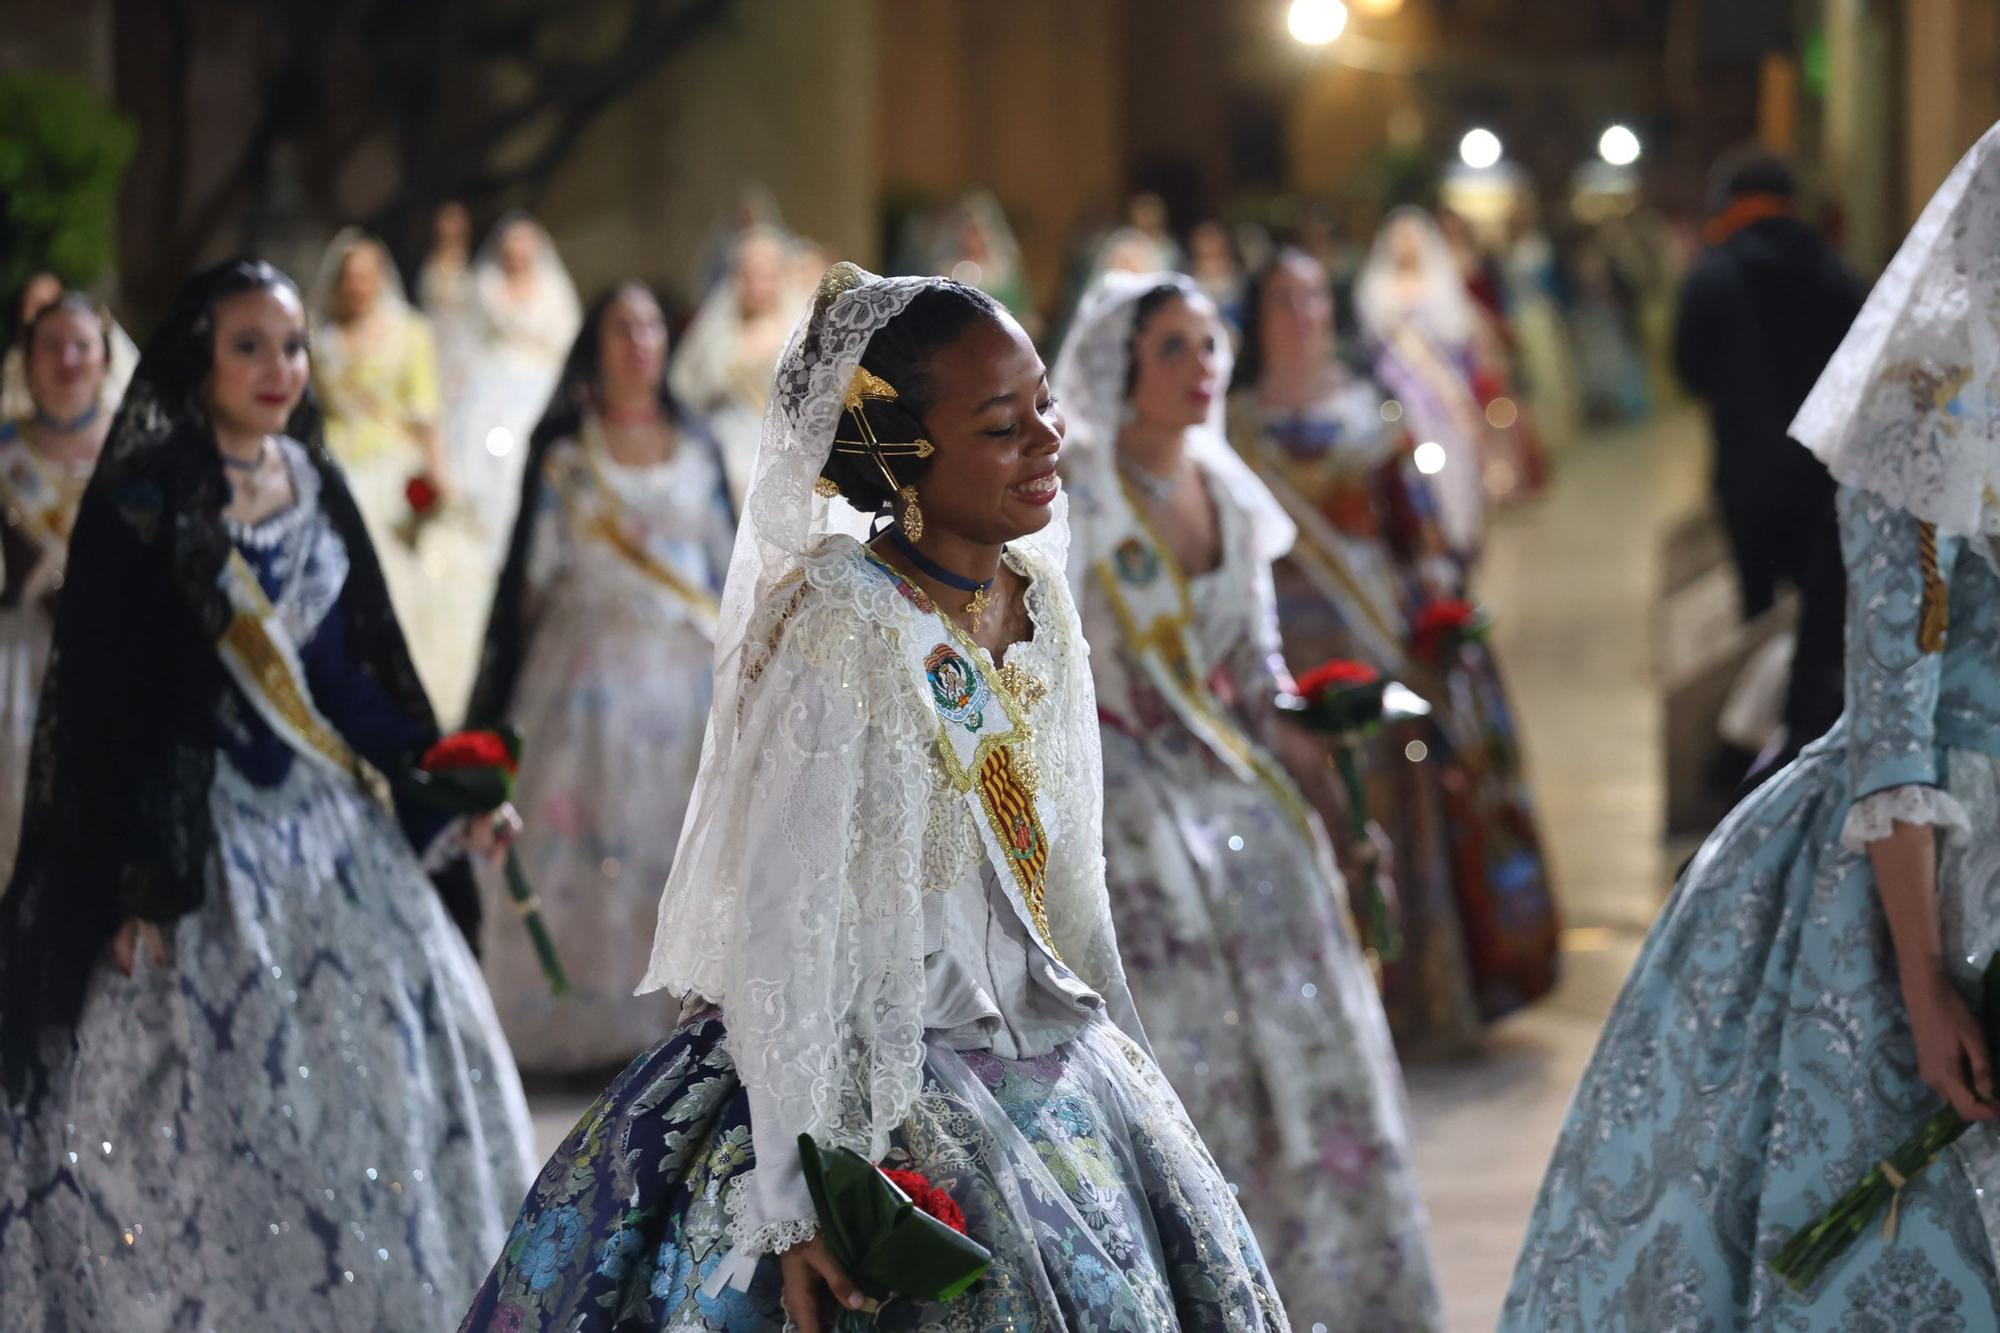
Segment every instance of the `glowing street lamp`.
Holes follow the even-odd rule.
[[[1349,15],[1346,5],[1339,0],[1291,0],[1287,20],[1290,33],[1301,44],[1317,46],[1329,44],[1338,38],[1345,29]]]
[[[1636,134],[1624,124],[1613,124],[1602,132],[1598,144],[1599,155],[1610,165],[1620,167],[1630,166],[1638,160],[1642,152],[1641,144]]]
[[[1476,170],[1485,170],[1498,164],[1503,154],[1502,143],[1496,134],[1486,128],[1475,128],[1464,135],[1459,146],[1460,158],[1466,166]]]

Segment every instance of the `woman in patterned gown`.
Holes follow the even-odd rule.
[[[648,963],[651,926],[695,777],[708,710],[718,597],[735,530],[717,447],[700,425],[677,411],[665,393],[666,327],[657,299],[636,280],[611,289],[592,302],[553,403],[533,435],[523,497],[491,615],[469,717],[479,727],[512,721],[526,744],[516,797],[527,823],[518,849],[560,954],[571,961],[569,994],[554,996],[525,933],[503,908],[489,924],[483,960],[495,1002],[519,1066],[537,1074],[606,1073],[670,1032],[675,1014],[670,996],[632,994]],[[506,903],[495,885],[487,901]]]
[[[437,1328],[463,1308],[531,1172],[527,1107],[470,948],[477,909],[454,839],[492,849],[513,817],[479,818],[458,835],[437,812],[387,805],[381,775],[403,774],[438,736],[354,502],[320,441],[302,304],[291,280],[261,261],[228,261],[190,278],[146,350],[80,510],[34,747],[20,856],[0,907],[0,1283],[9,1311],[36,1311],[47,1329]],[[445,868],[432,890],[417,849]]]
[[[1350,373],[1333,358],[1333,316],[1322,266],[1301,251],[1286,248],[1251,284],[1246,329],[1228,412],[1231,440],[1299,527],[1298,541],[1273,567],[1279,626],[1288,660],[1300,670],[1337,656],[1359,660],[1413,688],[1433,705],[1429,719],[1384,731],[1367,743],[1371,807],[1388,834],[1404,949],[1383,968],[1384,1000],[1403,1058],[1461,1054],[1480,1045],[1486,1025],[1546,993],[1555,980],[1557,957],[1556,916],[1510,708],[1491,648],[1483,642],[1432,645],[1418,630],[1431,608],[1451,605],[1466,577],[1437,532],[1427,480],[1411,462],[1400,407],[1370,381]]]
[[[783,356],[722,602],[714,711],[681,847],[664,895],[648,983],[687,999],[678,1032],[621,1073],[544,1169],[465,1328],[753,1333],[830,1330],[827,1292],[859,1300],[822,1236],[798,1160],[800,1133],[923,1173],[955,1201],[994,1263],[980,1283],[950,1303],[890,1300],[878,1322],[890,1330],[1276,1330],[1288,1327],[1241,1211],[1145,1047],[1118,961],[1102,878],[1097,719],[1083,641],[1061,569],[1067,529],[1055,468],[1063,430],[1036,351],[1016,323],[978,289],[936,278],[879,279],[843,262],[831,268]]]
[[[1849,581],[1845,714],[1832,730],[1733,811],[1689,866],[1653,929],[1588,1067],[1550,1165],[1506,1303],[1501,1328],[1518,1333],[1916,1330],[1964,1333],[2000,1326],[2000,1149],[1987,1044],[1967,1001],[2000,940],[2000,474],[2000,354],[1991,323],[2000,305],[2000,127],[1968,153],[1923,213],[1790,427],[1840,483],[1838,510]],[[1807,1292],[1794,1294],[1769,1266],[1772,1255],[1916,1129],[1944,1097],[1975,1125],[1903,1192],[1897,1236],[1871,1225]]]
[[[1359,946],[1322,826],[1282,766],[1281,754],[1303,749],[1324,760],[1318,741],[1279,723],[1275,697],[1290,684],[1279,651],[1269,568],[1295,535],[1281,508],[1230,448],[1221,429],[1229,343],[1212,303],[1188,277],[1108,274],[1087,293],[1053,376],[1073,427],[1066,471],[1076,528],[1070,570],[1091,651],[1106,766],[1105,849],[1113,910],[1135,997],[1168,1074],[1234,1186],[1271,1264],[1295,1328],[1430,1330],[1441,1323],[1412,1162],[1401,1078],[1375,983]]]

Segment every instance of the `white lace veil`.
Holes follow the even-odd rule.
[[[391,255],[380,240],[359,227],[345,227],[335,235],[324,252],[307,296],[309,313],[317,323],[335,322],[341,269],[348,255],[357,249],[368,248],[376,251],[383,278],[383,287],[379,300],[392,312],[410,308],[405,287]]]
[[[1141,274],[1113,272],[1100,276],[1083,297],[1050,379],[1067,421],[1064,472],[1073,503],[1069,576],[1080,605],[1088,571],[1122,539],[1125,526],[1118,511],[1123,494],[1117,476],[1116,445],[1125,414],[1136,306],[1147,293],[1162,286],[1173,286],[1210,319],[1217,333],[1218,386],[1228,385],[1233,361],[1230,340],[1212,301],[1189,276],[1168,272]],[[1256,559],[1267,562],[1288,552],[1296,538],[1296,527],[1275,498],[1230,445],[1225,432],[1225,393],[1219,388],[1203,425],[1191,433],[1187,449],[1213,482],[1222,487],[1250,521]]]
[[[1871,492],[1949,535],[2000,534],[2000,326],[2000,126],[1995,126],[1967,153],[1923,211],[1791,425],[1790,434],[1821,458],[1837,481]]]
[[[1476,336],[1478,316],[1446,236],[1430,213],[1413,205],[1393,209],[1381,227],[1356,282],[1355,305],[1361,328],[1370,338],[1385,342],[1397,328],[1414,323],[1429,340],[1456,347]],[[1422,280],[1420,293],[1413,300],[1396,274],[1395,237],[1399,230],[1413,230],[1419,238]]]
[[[505,214],[492,228],[471,265],[470,276],[478,310],[487,327],[484,336],[534,350],[556,367],[561,365],[581,325],[581,304],[574,284],[547,230],[529,215],[518,211]],[[537,240],[536,281],[532,298],[526,305],[517,301],[509,291],[499,257],[505,235],[518,224],[531,228]]]

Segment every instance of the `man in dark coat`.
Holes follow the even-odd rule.
[[[1716,171],[1706,250],[1685,283],[1675,334],[1675,361],[1680,378],[1708,410],[1714,444],[1713,483],[1739,578],[1742,612],[1747,620],[1772,606],[1780,584],[1789,583],[1802,595],[1798,641],[1784,712],[1787,757],[1830,727],[1841,709],[1844,584],[1833,505],[1834,483],[1818,460],[1787,436],[1788,425],[1862,307],[1867,289],[1817,231],[1794,216],[1797,181],[1784,161],[1759,148],[1726,157]]]

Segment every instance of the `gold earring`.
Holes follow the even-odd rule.
[[[828,477],[822,476],[815,481],[814,487],[816,494],[824,498],[830,499],[838,497],[841,493],[838,484]]]
[[[924,518],[918,502],[917,492],[913,486],[906,485],[900,488],[898,494],[905,506],[901,520],[901,524],[909,541],[916,542],[921,540],[924,530]]]

